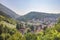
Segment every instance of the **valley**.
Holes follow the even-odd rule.
[[[60,14],[56,14],[50,13],[52,14],[40,12],[33,12],[33,11],[28,13],[28,14],[21,16],[20,16],[11,10],[1,4],[0,5],[0,40],[60,40]]]

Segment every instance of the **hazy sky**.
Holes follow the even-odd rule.
[[[60,0],[0,0],[0,4],[1,3],[9,8],[17,13],[17,14],[22,15],[23,15],[31,11],[46,12],[49,13],[60,13]]]

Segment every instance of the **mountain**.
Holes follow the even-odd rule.
[[[10,16],[11,18],[15,19],[19,17],[19,15],[18,15],[14,12],[5,6],[1,4],[0,5],[0,15],[3,13]]]
[[[56,14],[50,13],[52,14],[40,12],[36,12],[32,11],[34,12],[30,12],[27,14],[18,18],[18,20],[22,21],[26,21],[34,19],[44,20],[45,18],[49,19],[50,18],[52,20],[56,19],[60,17],[60,14]]]
[[[34,11],[30,12],[27,14],[23,16],[20,16],[5,6],[1,4],[0,5],[0,15],[2,15],[13,18],[14,19],[16,19],[20,21],[28,21],[33,19],[37,20],[35,19],[44,20],[46,18],[50,20],[53,20],[53,22],[55,18],[56,19],[60,17],[60,14],[52,14],[54,13],[49,14],[49,13],[37,12]]]

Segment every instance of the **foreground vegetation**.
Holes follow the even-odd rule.
[[[22,26],[20,24],[20,26],[16,23],[18,22],[10,18],[8,18],[4,16],[1,16],[0,14],[0,40],[60,40],[60,20],[58,20],[58,22],[51,28],[45,28],[38,33],[31,33],[30,31],[25,33],[26,34],[22,34],[19,30]]]

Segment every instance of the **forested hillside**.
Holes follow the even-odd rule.
[[[60,18],[58,21],[55,25],[54,24],[52,28],[50,28],[44,27],[42,30],[37,33],[35,32],[34,31],[34,26],[26,24],[25,23],[26,26],[24,28],[23,24],[15,20],[14,20],[11,18],[5,17],[7,16],[0,15],[0,40],[60,40]],[[25,28],[26,30],[26,32],[24,33],[21,32],[21,28],[22,29]],[[32,30],[33,32],[31,32]]]
[[[60,0],[0,0],[0,40],[60,40]]]
[[[39,12],[31,11],[33,12],[29,12],[28,14],[18,17],[17,19],[21,21],[28,21],[33,19],[38,20],[36,19],[43,20],[46,18],[49,19],[49,18],[53,20],[59,18],[60,16],[60,14],[56,14],[50,13]]]
[[[0,13],[4,14],[2,15],[7,14],[9,18],[9,16],[14,19],[15,19],[19,17],[20,16],[13,11],[4,5],[0,3]]]

